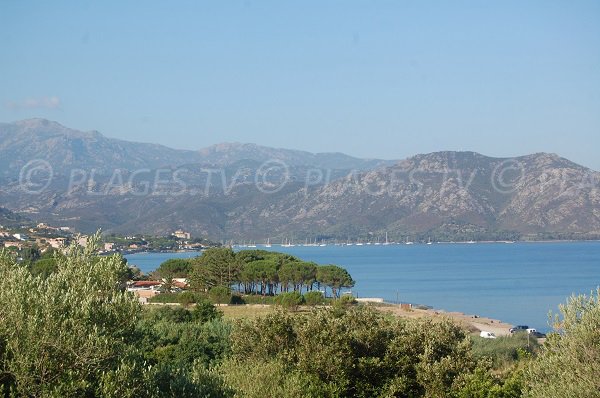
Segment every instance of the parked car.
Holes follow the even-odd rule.
[[[491,339],[495,339],[496,337],[494,333],[486,331],[481,331],[480,333],[480,337],[485,338]]]
[[[522,331],[525,331],[529,329],[530,328],[526,325],[518,325],[514,327],[510,329],[509,328],[510,333],[514,333]]]

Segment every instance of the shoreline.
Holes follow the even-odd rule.
[[[513,325],[494,318],[476,315],[471,315],[456,311],[447,311],[430,308],[426,309],[420,308],[413,308],[408,310],[403,308],[398,304],[385,303],[385,305],[374,305],[378,310],[385,313],[390,313],[398,317],[411,318],[424,318],[422,317],[439,318],[446,317],[462,325],[472,333],[478,333],[482,331],[493,332],[497,337],[504,336],[511,336],[510,329]]]
[[[596,243],[600,242],[600,239],[547,239],[543,240],[517,240],[513,241],[501,240],[496,241],[492,240],[472,241],[437,241],[430,244],[426,242],[414,242],[407,246],[436,245],[452,245],[456,244],[460,245],[467,244],[513,244],[560,243],[576,243],[581,242]],[[157,254],[164,253],[166,254],[189,253],[193,252],[200,253],[210,247],[200,249],[168,250],[121,250],[109,252],[105,252],[102,254],[112,254],[119,253],[123,255],[142,254]],[[261,249],[278,248],[301,247],[323,247],[318,245],[314,245],[296,244],[292,246],[287,246],[280,244],[274,243],[269,246],[262,244],[257,244],[256,247],[251,247],[235,244],[230,247],[237,249]],[[407,243],[399,242],[384,244],[365,244],[359,245],[353,244],[331,243],[327,243],[326,246],[346,247],[363,246],[403,246]],[[217,247],[227,247],[225,246],[214,246]]]

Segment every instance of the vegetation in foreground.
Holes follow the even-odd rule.
[[[212,304],[203,300],[190,308],[162,306],[144,310],[132,295],[122,288],[128,270],[119,256],[96,257],[90,244],[86,250],[73,245],[65,256],[56,256],[56,269],[47,276],[35,274],[4,251],[0,256],[0,394],[6,397],[309,397],[441,397],[457,398],[478,397],[492,398],[525,397],[597,397],[600,386],[600,335],[600,304],[598,292],[590,297],[573,297],[562,307],[557,330],[538,352],[502,357],[505,345],[486,353],[461,329],[449,321],[399,319],[381,314],[368,307],[339,305],[302,312],[274,311],[258,318],[227,321]],[[501,359],[501,367],[494,365],[494,355]]]

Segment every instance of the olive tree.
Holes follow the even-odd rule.
[[[7,252],[0,252],[0,396],[18,397],[151,397],[229,397],[233,393],[223,385],[219,375],[206,370],[209,362],[218,360],[227,350],[228,327],[216,321],[203,323],[190,319],[196,316],[181,307],[187,323],[174,326],[169,322],[155,323],[160,339],[170,341],[152,350],[150,335],[140,328],[142,310],[134,295],[125,291],[127,267],[121,256],[96,256],[95,250],[98,239],[96,234],[84,248],[77,245],[69,246],[66,256],[56,256],[56,269],[47,275],[34,275]],[[156,352],[161,354],[150,358],[147,354]]]
[[[559,307],[560,313],[555,319],[555,333],[550,334],[538,357],[531,364],[526,374],[526,397],[565,398],[596,397],[600,396],[600,289],[588,296],[583,295],[570,297],[566,304]]]
[[[128,344],[132,339],[139,312],[139,305],[135,298],[123,290],[123,276],[126,272],[126,267],[119,256],[96,257],[93,253],[97,237],[91,240],[86,248],[71,246],[66,256],[57,258],[56,270],[45,278],[34,276],[23,266],[19,266],[5,253],[0,254],[0,339],[3,343],[0,374],[0,383],[18,395],[29,396],[58,395],[89,395],[99,375],[116,367],[127,350]]]

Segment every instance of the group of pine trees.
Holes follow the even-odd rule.
[[[333,297],[339,297],[341,289],[354,287],[354,281],[350,275],[344,268],[334,265],[319,265],[315,263],[303,261],[291,255],[260,250],[244,250],[237,253],[228,248],[211,248],[203,252],[201,256],[188,260],[171,260],[162,264],[157,271],[158,277],[168,281],[175,277],[188,277],[192,290],[207,291],[218,286],[235,287],[240,293],[249,294],[274,295],[279,293],[293,291],[297,292],[308,291],[315,289],[325,291],[330,290]]]

